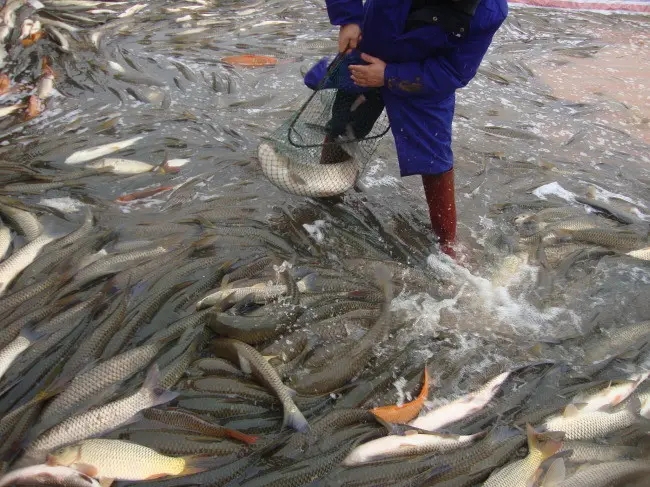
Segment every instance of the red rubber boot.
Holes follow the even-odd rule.
[[[456,255],[454,251],[451,247],[455,242],[456,234],[456,213],[454,179],[453,168],[444,173],[436,175],[422,175],[422,179],[426,198],[429,209],[430,218],[433,232],[439,237],[441,250],[451,257],[455,259]]]

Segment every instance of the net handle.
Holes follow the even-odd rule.
[[[339,52],[328,66],[326,73],[313,92],[306,101],[300,108],[289,125],[287,134],[288,140],[294,147],[302,147],[292,141],[291,134],[296,122],[309,104],[319,91],[322,90],[327,81],[342,62],[345,56],[345,53]],[[313,147],[319,146],[318,144]]]
[[[344,60],[345,54],[339,52],[328,66],[326,73],[316,88],[306,101],[297,112],[290,124],[287,131],[287,138],[290,144],[295,147],[304,148],[320,147],[324,144],[300,145],[292,140],[291,134],[297,121],[316,94],[320,91],[334,72]],[[366,137],[362,139],[347,141],[350,142],[354,142],[360,140],[370,140],[380,138],[387,134],[390,129],[390,124],[382,133],[372,136]]]

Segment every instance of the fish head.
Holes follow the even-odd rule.
[[[80,456],[80,447],[77,445],[70,445],[61,448],[47,455],[47,464],[53,466],[69,466],[73,464],[79,460]]]

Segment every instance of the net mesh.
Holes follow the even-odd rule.
[[[298,111],[263,139],[258,149],[258,155],[263,172],[277,187],[294,194],[318,197],[326,197],[342,193],[353,187],[375,151],[381,138],[390,128],[379,89],[371,89],[361,92],[327,87],[332,85],[340,86],[348,73],[337,57],[315,90]]]

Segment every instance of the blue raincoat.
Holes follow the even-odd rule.
[[[507,16],[507,0],[481,0],[470,23],[468,31],[461,36],[447,31],[439,24],[420,27],[405,33],[406,22],[412,1],[388,0],[367,0],[364,6],[361,0],[325,0],[332,25],[359,24],[363,32],[359,50],[386,62],[385,85],[381,90],[396,145],[401,175],[428,174],[440,174],[452,168],[451,130],[455,104],[455,90],[464,87],[474,77],[494,35]]]

